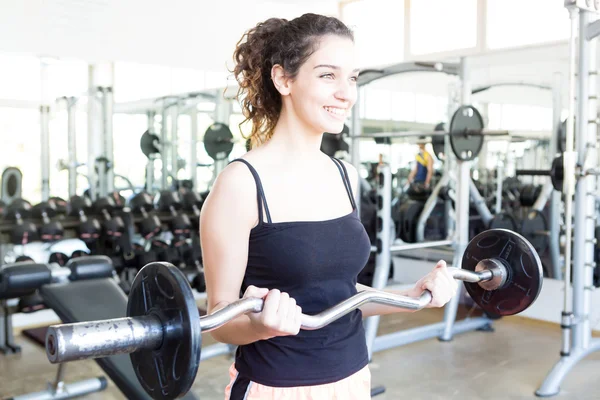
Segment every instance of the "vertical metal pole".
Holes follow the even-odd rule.
[[[154,165],[155,155],[150,155],[147,162],[146,167],[146,183],[145,188],[146,192],[150,193],[154,193]],[[147,131],[151,134],[155,134],[155,111],[152,110],[147,112]]]
[[[557,191],[553,191],[550,200],[549,219],[550,241],[550,255],[553,272],[552,279],[562,279],[562,272],[560,260],[559,238],[560,234],[560,208],[561,194]],[[555,73],[553,83],[553,132],[550,142],[549,153],[552,157],[551,158],[555,157],[558,152],[558,148],[559,132],[561,128],[562,96],[561,92],[562,78],[560,73]]]
[[[195,106],[190,113],[190,117],[191,123],[190,127],[191,129],[190,164],[191,172],[191,178],[193,186],[195,191],[197,191],[198,185],[197,169],[198,169],[197,145],[198,141],[198,111]]]
[[[591,291],[593,287],[594,247],[592,240],[595,236],[595,196],[596,188],[594,176],[588,175],[580,178],[576,185],[575,202],[575,230],[573,246],[573,309],[576,322],[573,329],[573,347],[578,348],[588,348],[591,337],[590,312]],[[587,151],[595,149],[597,137],[597,86],[596,39],[585,40],[586,26],[591,20],[589,11],[580,11],[579,30],[580,34],[579,47],[578,101],[576,138],[578,167],[590,166],[596,167],[597,156],[595,151]]]
[[[75,196],[77,193],[77,169],[78,165],[77,158],[76,135],[76,116],[77,112],[76,107],[77,98],[71,97],[66,99],[67,107],[68,139],[68,187],[69,197]]]
[[[457,221],[455,254],[453,262],[454,267],[460,268],[462,257],[469,240],[469,202],[470,162],[457,160],[458,168],[456,206],[456,223]],[[451,340],[453,335],[453,327],[456,317],[462,286],[460,284],[457,293],[445,307],[444,320],[445,325],[443,333],[439,340],[446,341]],[[460,64],[461,92],[461,103],[465,105],[470,103],[471,91],[469,68],[467,59],[463,57]]]
[[[571,279],[572,273],[571,269],[572,263],[571,257],[572,253],[572,217],[573,197],[575,186],[575,170],[576,154],[574,151],[574,122],[576,107],[576,85],[577,81],[576,77],[577,43],[579,14],[579,10],[574,7],[569,9],[571,21],[569,69],[569,90],[568,94],[569,108],[566,131],[566,148],[563,155],[564,159],[564,178],[563,191],[565,199],[565,233],[566,237],[565,252],[564,299],[562,318],[562,346],[561,355],[565,356],[569,354],[572,347],[571,339],[572,335],[572,319],[573,315],[571,301]],[[583,95],[578,95],[581,100]]]
[[[166,190],[168,186],[169,168],[169,157],[168,153],[169,145],[169,141],[167,121],[168,111],[168,106],[164,105],[161,114],[161,129],[160,152],[162,165],[161,182],[161,190]]]
[[[389,165],[385,164],[379,164],[377,171],[377,202],[378,206],[376,215],[377,215],[376,251],[375,264],[372,286],[374,289],[383,290],[387,285],[391,260],[390,244],[391,234],[391,171]],[[365,324],[366,340],[368,348],[369,360],[372,356],[373,345],[376,337],[380,316],[373,316],[366,319]]]
[[[48,83],[49,65],[42,61],[40,70],[41,76],[41,99],[40,114],[41,136],[41,176],[42,180],[41,185],[41,193],[42,201],[47,201],[50,196],[50,187],[49,183],[50,179],[50,140],[49,136],[50,110],[50,94],[48,88]]]
[[[102,163],[97,164],[96,160],[101,154],[104,144],[102,139],[103,131],[100,125],[101,121],[99,109],[100,105],[98,97],[98,89],[96,83],[96,65],[90,65],[88,69],[88,113],[87,117],[88,121],[87,144],[88,148],[87,171],[87,176],[90,187],[89,188],[90,197],[93,201],[97,199],[98,193],[98,187],[103,187],[104,167]],[[98,169],[98,173],[96,173],[96,166]]]
[[[215,114],[214,121],[227,125],[229,125],[229,122],[232,111],[232,102],[224,98],[223,94],[219,91],[217,91],[216,96],[216,101]],[[221,160],[215,160],[214,167],[214,172],[213,181],[220,173],[226,166],[228,161],[226,158]]]
[[[112,87],[105,87],[103,91],[103,112],[102,116],[103,120],[104,144],[104,158],[108,160],[109,168],[106,172],[105,196],[114,191],[114,171],[115,165],[114,160],[113,137],[113,114],[114,100]]]
[[[446,237],[453,237],[455,230],[455,219],[456,215],[453,211],[452,202],[450,198],[450,189],[456,188],[456,175],[450,173],[453,166],[453,157],[448,137],[447,134],[444,138],[444,175],[448,175],[450,178],[447,183],[448,191],[448,195],[444,205],[444,209],[446,222]],[[456,107],[456,88],[455,83],[449,84],[448,111],[448,121],[446,125],[446,129],[449,129],[450,120]]]
[[[170,111],[171,133],[170,139],[171,149],[171,175],[172,177],[171,184],[173,187],[178,179],[178,139],[178,124],[179,108],[179,104],[176,104],[171,107]]]
[[[496,180],[497,178],[496,191],[495,214],[497,215],[501,213],[502,209],[502,201],[504,172],[504,164],[502,160],[498,159],[497,165]]]

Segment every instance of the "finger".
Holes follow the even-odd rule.
[[[290,298],[288,302],[287,309],[286,324],[286,328],[290,333],[294,334],[298,333],[296,331],[296,326],[295,322],[297,318],[296,315],[296,310],[297,308],[295,299],[291,298]]]
[[[265,298],[262,315],[264,324],[270,327],[273,327],[277,320],[277,314],[280,298],[280,291],[277,289],[272,289]]]
[[[447,264],[445,260],[439,260],[435,267],[435,269],[440,269],[447,268]]]
[[[289,300],[290,302],[289,294],[285,292],[281,292],[278,306],[277,315],[279,325],[280,329],[284,330],[287,324],[288,306]]]
[[[295,313],[297,320],[297,325],[300,329],[301,328],[302,320],[303,312],[302,314],[302,309],[300,306],[296,306],[296,315]]]
[[[246,289],[246,290],[243,297],[245,298],[252,297],[263,298],[269,293],[269,289],[265,288],[259,288],[255,286],[251,285]]]

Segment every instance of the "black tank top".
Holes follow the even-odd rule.
[[[356,294],[357,276],[367,263],[371,246],[369,238],[358,216],[346,168],[341,161],[332,158],[339,170],[353,209],[351,213],[338,218],[322,221],[272,222],[260,179],[255,169],[245,159],[235,159],[248,166],[256,181],[259,223],[250,232],[247,269],[242,284],[242,294],[250,284],[261,288],[278,289],[296,299],[304,314],[314,315]],[[318,330],[301,330],[297,336],[283,336],[239,346],[236,353],[235,366],[241,376],[264,385],[278,387],[312,386],[334,382],[345,378],[360,370],[369,363],[361,311],[357,309],[325,327]],[[263,221],[263,205],[267,221]]]

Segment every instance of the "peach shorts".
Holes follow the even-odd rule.
[[[311,386],[291,387],[273,387],[262,385],[246,379],[238,378],[238,373],[233,364],[229,369],[230,381],[225,390],[225,400],[367,400],[371,399],[371,374],[368,366],[348,377],[339,381],[327,384]]]

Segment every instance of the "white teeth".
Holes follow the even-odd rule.
[[[338,108],[330,107],[324,107],[325,110],[329,112],[337,115],[344,116],[346,115],[346,111],[347,110]]]

